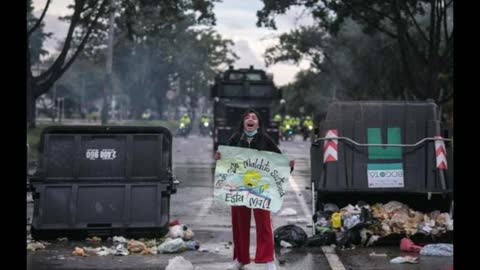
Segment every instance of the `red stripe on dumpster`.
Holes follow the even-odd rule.
[[[440,147],[441,148],[436,149],[436,156],[442,155],[441,154],[446,156],[446,152],[445,152],[444,148]]]
[[[332,141],[326,141],[325,145],[324,146],[324,151],[328,150],[327,149],[327,147],[331,147],[335,149],[337,152],[338,150],[338,145]]]
[[[332,129],[327,131],[325,137],[327,138],[331,138],[333,139],[326,140],[324,143],[324,163],[330,162],[334,162],[338,161],[338,140],[333,138],[338,138],[338,132],[336,129]]]
[[[436,160],[437,168],[442,170],[446,170],[448,168],[447,163],[446,155],[446,150],[444,142],[441,136],[437,136],[435,138],[439,139],[437,140],[435,140],[435,144]]]

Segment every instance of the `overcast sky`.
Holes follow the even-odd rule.
[[[282,33],[287,32],[300,25],[312,22],[307,18],[303,17],[299,19],[301,13],[301,9],[293,9],[288,11],[286,15],[277,17],[277,31],[270,30],[256,27],[256,11],[262,9],[263,3],[259,0],[223,0],[223,3],[216,3],[214,10],[217,20],[216,26],[214,28],[225,38],[231,39],[235,42],[234,51],[241,58],[233,65],[237,68],[248,67],[251,65],[261,68],[265,68],[263,54],[266,48],[277,43],[276,37]],[[55,50],[58,40],[62,40],[66,33],[68,25],[58,20],[58,16],[64,16],[72,12],[66,6],[73,2],[70,0],[52,0],[49,9],[45,18],[45,31],[54,33],[53,39],[48,40],[44,45],[50,52]],[[292,82],[297,71],[308,68],[308,63],[305,62],[300,65],[286,64],[277,64],[269,67],[268,71],[274,74],[274,81],[279,86]],[[33,0],[36,15],[38,16],[46,3],[46,0]]]

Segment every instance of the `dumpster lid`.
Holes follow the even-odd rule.
[[[168,140],[172,141],[172,135],[170,131],[166,128],[161,126],[90,126],[78,125],[76,126],[49,126],[45,128],[42,132],[40,140],[39,149],[40,152],[43,152],[44,136],[48,134],[161,134],[167,137]]]

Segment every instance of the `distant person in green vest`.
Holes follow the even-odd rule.
[[[310,117],[312,116],[306,116],[304,120],[303,119],[302,127],[303,139],[305,142],[307,138],[312,136],[313,134],[314,126],[313,119]]]

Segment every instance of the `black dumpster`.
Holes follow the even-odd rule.
[[[450,142],[435,136],[442,136],[443,132],[436,105],[432,102],[358,101],[354,102],[333,102],[329,105],[325,121],[320,126],[319,138],[311,145],[311,179],[315,186],[317,200],[315,209],[319,209],[325,203],[335,203],[340,207],[356,203],[361,200],[371,204],[392,201],[399,201],[418,211],[430,211],[434,210],[449,211],[453,201],[453,154]],[[437,156],[444,154],[437,148],[443,144],[446,151],[446,162],[440,159],[437,166]],[[333,140],[325,137],[338,137]]]
[[[161,127],[139,127],[71,126],[53,126],[45,129],[42,134],[39,149],[40,157],[38,170],[31,180],[34,191],[34,212],[31,230],[33,238],[48,238],[68,235],[72,237],[85,237],[85,234],[104,235],[122,234],[155,235],[164,233],[169,222],[169,209],[170,195],[176,192],[172,169],[172,136],[168,129]]]

